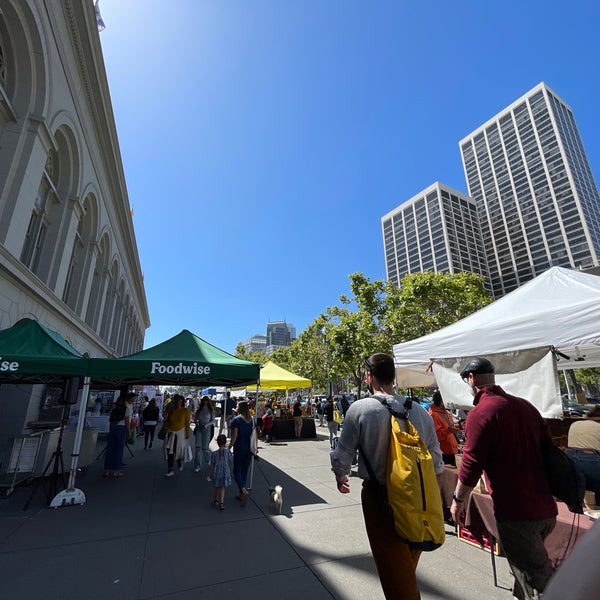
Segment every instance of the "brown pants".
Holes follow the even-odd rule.
[[[421,552],[420,550],[413,550],[396,535],[391,517],[377,492],[377,488],[364,481],[361,497],[366,530],[383,591],[387,600],[420,600],[420,595],[416,578],[416,570]]]

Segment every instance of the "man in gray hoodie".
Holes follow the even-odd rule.
[[[382,399],[397,412],[403,412],[405,398],[396,394],[394,390],[395,370],[393,358],[387,354],[377,353],[365,360],[365,382],[371,394],[378,396],[364,398],[353,403],[346,414],[341,435],[337,447],[331,453],[331,462],[338,490],[342,493],[350,493],[349,474],[357,449],[361,449],[358,465],[358,476],[364,480],[361,495],[362,506],[367,534],[384,593],[388,599],[401,597],[405,600],[418,600],[420,595],[415,574],[421,550],[412,550],[395,532],[393,521],[378,491],[377,484],[385,485],[386,479],[386,463],[391,432],[390,413],[377,397]],[[409,412],[409,419],[416,429],[431,454],[436,474],[440,474],[444,467],[441,453],[432,418],[418,402],[412,402]],[[371,482],[361,453],[364,453],[378,481]]]

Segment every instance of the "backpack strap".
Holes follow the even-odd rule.
[[[402,413],[394,410],[387,402],[386,398],[374,394],[371,397],[377,400],[389,411],[390,415],[401,419],[407,421],[409,417],[408,412],[412,405],[412,400],[409,398],[406,399],[403,406],[404,410]],[[371,481],[380,485],[368,460],[360,445],[358,447]]]

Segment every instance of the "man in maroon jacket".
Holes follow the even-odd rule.
[[[467,362],[460,375],[474,392],[474,407],[468,414],[465,431],[466,440],[460,473],[451,508],[452,518],[464,525],[465,507],[470,494],[484,470],[489,482],[500,539],[515,578],[513,595],[520,600],[539,598],[554,571],[543,542],[555,526],[557,507],[549,489],[541,459],[541,442],[549,437],[545,423],[536,408],[526,400],[512,396],[495,384],[494,367],[487,359],[478,357]]]

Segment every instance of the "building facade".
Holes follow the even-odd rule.
[[[0,328],[10,327],[23,317],[31,318],[58,332],[78,351],[94,357],[122,356],[142,349],[145,332],[150,323],[142,275],[94,9],[93,0],[0,0]],[[28,386],[30,402],[18,410],[13,403],[1,401],[15,392],[3,384],[0,390],[0,436],[25,429],[27,421],[34,420],[44,391],[42,385]]]
[[[239,343],[248,351],[251,352],[260,352],[264,353],[266,349],[267,341],[267,335],[256,334],[255,335]]]
[[[598,266],[600,253],[600,199],[572,110],[543,82],[459,142],[469,193],[476,203],[493,296],[497,298],[513,290],[552,266],[581,269]]]
[[[286,347],[290,345],[292,341],[296,339],[296,330],[295,326],[285,321],[279,321],[275,322],[270,322],[267,324],[266,343],[265,354],[270,356],[278,347]]]
[[[436,182],[386,215],[381,218],[383,236],[387,279],[399,286],[405,274],[428,271],[454,273],[461,272],[473,272],[487,277],[487,268],[481,242],[475,202],[463,193],[457,191],[443,184]]]

